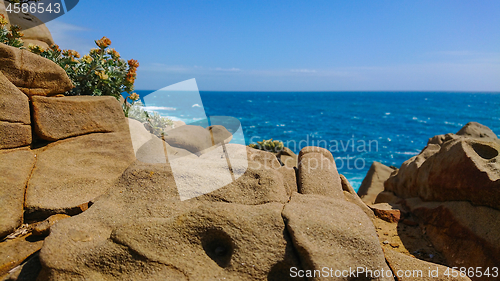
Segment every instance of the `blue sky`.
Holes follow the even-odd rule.
[[[112,40],[112,46],[126,59],[134,58],[140,61],[136,90],[154,90],[191,78],[196,78],[200,90],[231,91],[435,91],[500,91],[500,1],[235,1],[175,1],[81,0],[77,6],[67,14],[47,24],[57,44],[66,49],[74,49],[85,55],[94,45],[93,40],[106,36]]]

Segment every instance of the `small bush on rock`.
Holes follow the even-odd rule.
[[[4,15],[0,13],[0,43],[19,48],[21,48],[24,44],[21,39],[24,35],[21,31],[20,33],[21,28],[19,26],[15,25],[11,25],[9,29],[5,28],[8,23]]]
[[[249,147],[275,153],[281,152],[284,148],[284,146],[283,142],[271,139],[268,140],[258,141],[257,144],[250,144]]]

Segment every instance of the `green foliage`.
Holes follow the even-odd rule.
[[[136,60],[129,60],[128,63],[122,59],[117,51],[108,47],[112,44],[108,38],[104,37],[100,40],[95,41],[98,48],[91,49],[90,53],[84,56],[80,60],[80,54],[72,50],[67,50],[61,51],[56,44],[45,50],[37,46],[29,45],[31,51],[51,60],[58,64],[65,70],[75,86],[76,87],[69,91],[65,95],[86,95],[101,96],[103,95],[114,96],[118,99],[124,91],[132,95],[137,69],[139,65]]]
[[[0,14],[0,43],[19,48],[21,48],[24,44],[21,39],[24,34],[20,31],[21,29],[19,26],[15,25],[11,25],[9,29],[5,28],[8,23],[3,14]]]
[[[148,112],[144,110],[141,102],[134,102],[126,106],[127,108],[124,109],[125,115],[130,118],[137,120],[143,123],[148,130],[159,137],[166,135],[165,131],[165,127],[173,125],[173,121],[168,118],[162,117],[156,112]]]
[[[258,141],[257,144],[250,144],[249,147],[275,153],[281,152],[284,148],[284,146],[283,142],[271,139],[268,140]]]

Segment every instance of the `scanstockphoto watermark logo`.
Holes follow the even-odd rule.
[[[30,16],[34,17],[40,21],[32,20],[33,26],[44,24],[65,14],[72,10],[79,2],[79,0],[1,0],[5,7],[5,13],[11,23],[16,24],[16,21],[11,18],[16,18]],[[4,12],[0,10],[0,14]]]
[[[335,162],[337,169],[354,170],[364,170],[367,164],[365,159],[360,156],[366,153],[379,152],[379,144],[378,140],[374,140],[358,139],[353,136],[349,139],[330,139],[332,140],[317,139],[313,133],[305,136],[299,140],[292,140],[282,141],[284,145],[283,146],[288,148],[293,151],[298,151],[302,148],[310,146],[323,148],[329,151],[334,155],[336,155]],[[262,140],[262,137],[258,136],[254,136],[250,138],[250,143],[256,143]],[[324,163],[308,163],[310,168],[320,168],[319,165]],[[266,150],[264,147],[260,149]]]

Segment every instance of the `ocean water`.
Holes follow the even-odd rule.
[[[408,92],[200,92],[204,109],[208,116],[231,116],[239,119],[243,128],[246,144],[270,138],[282,141],[297,154],[304,146],[319,146],[330,150],[335,158],[337,167],[340,173],[345,175],[357,191],[372,162],[377,161],[389,166],[399,167],[406,160],[418,154],[425,146],[429,138],[439,134],[455,133],[468,122],[475,121],[490,127],[500,137],[500,93]],[[163,111],[157,110],[160,114],[169,116],[189,123],[197,120],[190,116],[188,109],[172,107],[166,97],[145,105],[168,109]],[[138,91],[143,98],[153,91]]]

